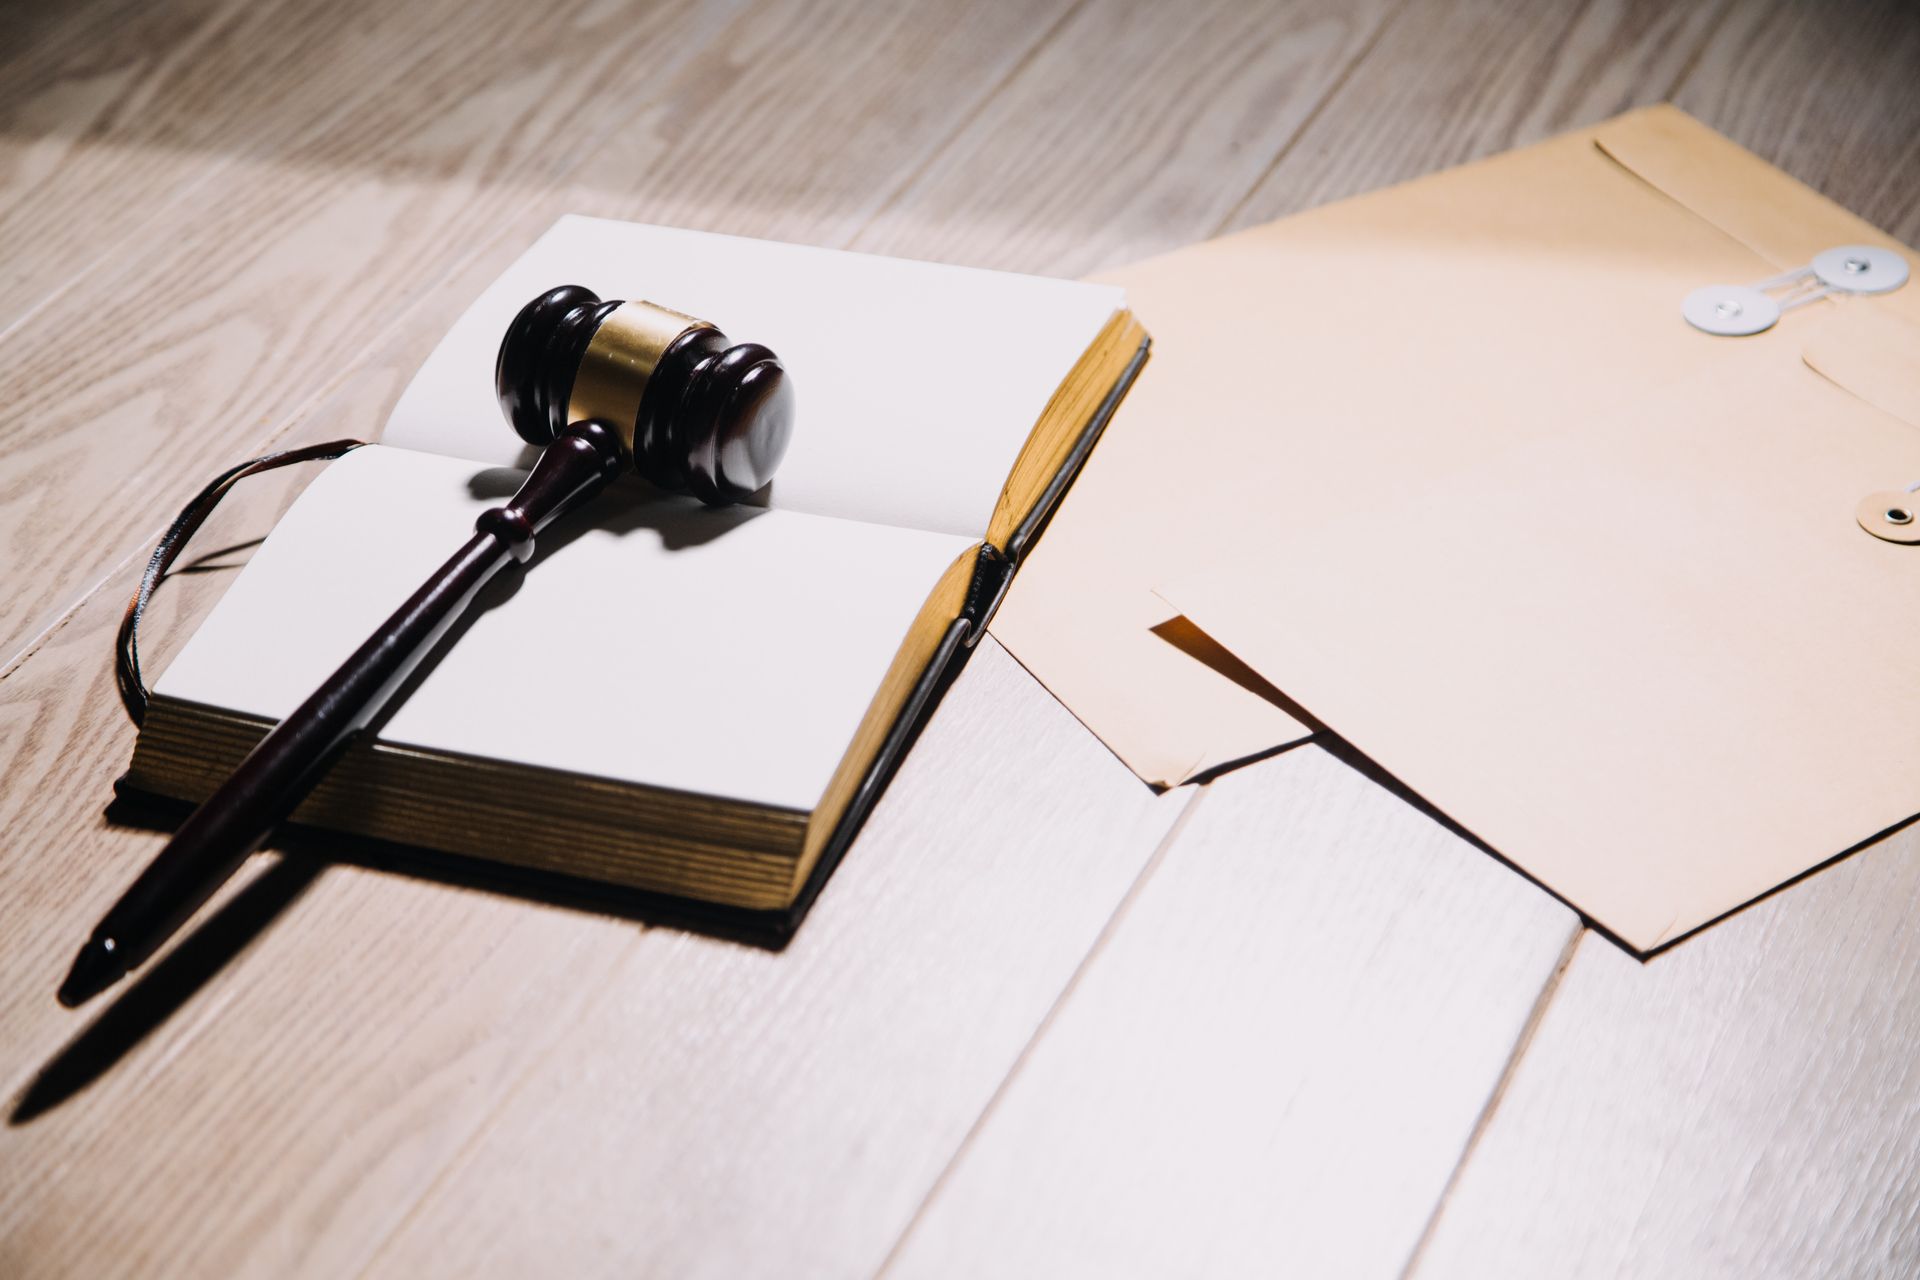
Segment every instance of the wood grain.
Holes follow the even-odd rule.
[[[1911,924],[1920,906],[1920,835],[1909,830],[1809,878],[1644,966],[1593,935],[1583,941],[1517,1073],[1444,1211],[1416,1276],[1553,1275],[1568,1277],[1666,1275],[1908,1277],[1920,1272],[1920,1172],[1913,1157],[1920,1148],[1920,1030],[1913,994],[1920,985],[1920,943]]]
[[[279,957],[274,969],[297,990],[250,994],[263,980],[243,966],[212,977],[108,1075],[130,1091],[93,1093],[11,1132],[7,1165],[22,1172],[0,1201],[18,1208],[0,1235],[23,1262],[96,1267],[112,1256],[212,1256],[236,1270],[279,1274],[301,1263],[322,1271],[355,1267],[383,1235],[384,1214],[410,1204],[506,1092],[502,1079],[576,1014],[559,978],[621,953],[631,931],[600,932],[589,918],[565,946],[535,927],[513,928],[525,905],[418,885],[402,896],[368,873],[335,868],[298,898],[258,947]],[[71,1023],[41,997],[74,938],[122,879],[109,869],[150,857],[154,839],[100,822],[98,789],[60,786],[61,804],[41,802],[27,777],[110,776],[124,758],[129,735],[110,700],[101,663],[125,577],[109,593],[97,594],[1,686],[19,736],[7,798],[33,811],[14,826],[24,855],[0,867],[5,900],[46,904],[1,941],[7,1003],[1,1013],[9,1082],[17,1092],[56,1054]],[[572,199],[548,192],[447,285],[429,292],[292,433],[307,439],[356,431],[355,418],[380,412],[444,326],[499,264]],[[376,1013],[392,1034],[377,1061],[358,1058],[356,1033],[369,1014],[369,995],[401,973],[458,974],[482,963],[472,948],[483,943],[493,972],[525,971],[524,987],[493,978],[425,985],[418,998],[461,1001],[453,1021],[422,1020],[419,1005]],[[140,1081],[188,1049],[212,1072],[183,1086],[204,1094],[228,1073],[270,1082],[271,1094],[240,1089],[229,1110],[202,1111],[197,1141],[173,1133],[183,1105],[176,1096],[147,1112]],[[982,69],[966,49],[986,60],[1018,60],[1017,47],[966,45],[967,25],[954,23],[923,57],[948,69],[944,80],[918,66],[908,91],[889,89],[884,56],[866,68],[874,96],[946,95]],[[305,1058],[286,1059],[287,1047],[305,1044],[340,1068],[313,1095],[313,1111],[291,1106],[261,1152],[270,1167],[230,1156],[230,1147],[283,1108],[273,1099],[302,1083]],[[754,88],[784,74],[861,76],[862,64],[825,43],[780,47]],[[902,157],[886,145],[881,120],[867,173],[842,165],[835,191],[890,190]],[[724,195],[729,180],[762,177],[779,166],[722,165],[717,178],[699,169],[697,149],[682,159],[688,178]],[[119,1142],[135,1142],[158,1163],[134,1164],[156,1191],[126,1205]],[[350,934],[373,946],[369,964],[336,974],[338,938]],[[1134,805],[1151,800],[1094,745],[1084,748]],[[246,1211],[196,1246],[194,1221],[232,1202]],[[341,1151],[336,1122],[368,1125],[372,1147]],[[391,1108],[408,1139],[391,1157],[378,1144]],[[696,82],[673,87],[730,110],[731,100]],[[764,112],[783,113],[797,85],[758,99]],[[465,1071],[475,1084],[447,1092],[434,1083]],[[196,1167],[205,1175],[182,1185],[163,1175]],[[640,204],[646,196],[599,193],[596,199]],[[1027,696],[1054,717],[1060,711],[1035,688]],[[757,117],[738,110],[733,123],[750,131]],[[407,1064],[398,1076],[382,1073],[387,1060]]]
[[[1394,10],[1388,0],[1351,4],[1328,0],[1271,8],[1224,0],[1178,5],[1128,0],[1081,6],[901,196],[862,232],[854,246],[867,251],[925,256],[1003,269],[1079,275],[1183,245],[1216,229],[1367,47]]]
[[[142,1274],[329,1274],[357,1270],[512,1095],[546,1091],[515,1082],[547,1061],[579,1061],[556,1037],[625,1046],[595,1077],[668,1112],[684,1148],[732,1152],[736,1176],[770,1189],[783,1175],[764,1165],[787,1115],[790,1178],[828,1134],[873,1150],[907,1144],[927,1171],[919,1184],[898,1184],[892,1156],[872,1166],[905,1219],[1077,959],[1187,797],[1151,797],[998,649],[985,651],[954,691],[851,856],[863,872],[838,878],[795,947],[778,954],[346,866],[289,873],[298,892],[224,970],[188,983],[160,962],[107,1040],[124,1041],[153,1005],[179,1004],[74,1099],[20,1122],[36,1077],[87,1068],[87,1036],[47,997],[72,938],[117,890],[111,863],[147,858],[157,837],[105,827],[87,788],[67,788],[60,807],[29,788],[8,789],[0,817],[36,855],[0,861],[0,901],[45,904],[0,941],[0,1045],[13,1122],[0,1133],[0,1274],[67,1274],[137,1258]],[[105,681],[96,659],[115,611],[103,595],[32,660],[53,705],[28,698],[18,677],[0,685],[0,726],[27,727],[28,765],[44,778],[129,736],[105,693],[62,704],[58,675]],[[900,1226],[867,1219],[867,1197],[852,1197],[845,1237],[819,1240],[821,1270],[841,1274],[844,1248],[883,1253]],[[902,1109],[871,1112],[865,1058],[902,1085]],[[590,1144],[613,1136],[580,1109],[572,1157],[585,1160]],[[731,1069],[733,1097],[682,1093],[684,1071],[721,1084]],[[601,1181],[582,1207],[624,1213],[617,1183]],[[983,935],[1009,929],[986,971],[973,961]],[[643,1025],[604,1008],[617,999],[649,1012]],[[697,1250],[693,1216],[672,1247]],[[718,1188],[707,1212],[724,1215],[734,1198]],[[251,885],[279,871],[262,859]]]
[[[1840,4],[1772,3],[1735,3],[1674,97],[1677,104],[1909,245],[1920,240],[1920,196],[1914,176],[1920,172],[1920,23],[1906,0],[1845,0]]]
[[[43,730],[85,716],[47,757],[32,754],[47,744],[44,734],[23,734],[9,772],[14,781],[5,794],[23,804],[40,789],[27,779],[50,777],[57,768],[90,775],[102,785],[123,763],[131,739],[110,699],[106,663],[113,619],[132,580],[125,572],[85,618],[60,629],[56,643],[0,686],[16,708],[14,724]],[[449,322],[513,254],[579,193],[552,193],[507,223],[503,235],[480,238],[477,259],[403,314],[394,331],[356,361],[317,409],[301,417],[290,438],[305,441],[364,431],[367,422],[376,420]],[[94,817],[101,791],[56,787],[64,804],[34,806],[35,827],[19,830],[21,849],[49,850],[67,845],[83,830],[98,842],[94,857],[132,863],[147,852],[145,838],[103,828]],[[813,46],[774,44],[783,54],[754,85],[757,91],[789,72],[806,77],[830,62],[837,74],[858,75],[861,63],[825,41]],[[36,919],[0,944],[41,956],[41,964],[54,964],[73,925],[68,916],[58,921]],[[937,60],[963,78],[978,70],[961,56],[966,46],[943,46]],[[879,149],[869,183],[887,184],[898,165],[897,157]],[[758,94],[764,112],[784,113],[787,94]],[[884,59],[867,66],[876,93],[885,93]],[[89,877],[87,857],[75,856],[64,873]],[[1018,52],[993,45],[982,50],[987,59],[1016,58]],[[21,857],[10,867],[46,869],[49,860]],[[942,92],[942,84],[919,74],[918,91]],[[751,132],[756,116],[736,112],[734,126]],[[699,94],[717,111],[713,91],[682,85],[680,91]],[[33,936],[42,922],[64,936],[37,940]],[[690,177],[720,191],[726,186],[695,171]],[[756,171],[728,165],[721,172],[751,178]],[[630,136],[620,144],[631,157],[634,145]],[[964,35],[964,26],[944,28],[949,34]],[[643,197],[628,196],[627,205],[642,203]]]
[[[777,956],[659,931],[646,933],[568,1035],[506,1100],[483,1137],[446,1175],[381,1256],[373,1274],[411,1276],[447,1266],[449,1241],[459,1241],[456,1270],[494,1274],[850,1276],[872,1272],[1049,1009],[1190,793],[1152,797],[991,641],[986,640],[793,945]],[[544,1200],[539,1231],[524,1230],[517,1211],[530,1195]],[[555,1196],[585,1168],[593,1181]]]
[[[0,11],[0,226],[0,281],[54,280],[0,294],[29,318],[0,338],[0,830],[0,1074],[14,1122],[0,1129],[0,1274],[603,1271],[860,1274],[878,1269],[921,1209],[896,1269],[940,1270],[948,1255],[1031,1273],[1071,1243],[1120,1272],[1313,1259],[1336,1273],[1397,1268],[1507,1054],[1525,1049],[1429,1240],[1425,1271],[1573,1270],[1897,1274],[1913,1271],[1911,1088],[1910,838],[1873,849],[1641,968],[1587,936],[1532,1042],[1516,1046],[1516,1011],[1560,910],[1352,774],[1306,753],[1221,782],[1167,842],[1183,794],[1153,800],[996,648],[969,669],[792,951],[781,954],[330,862],[325,839],[255,862],[214,920],[90,1035],[48,995],[80,933],[158,843],[99,812],[132,740],[109,685],[108,637],[143,543],[208,471],[271,441],[366,433],[458,309],[554,214],[568,208],[1061,273],[1104,264],[1413,175],[1666,95],[1838,198],[1913,239],[1914,23],[1899,3],[1540,6],[1507,2],[1151,6],[1128,0],[875,8],[848,0],[375,7],[93,0]],[[208,573],[162,605],[182,630],[223,581]],[[1157,1254],[1190,1220],[1214,1227],[1215,1253]],[[207,539],[242,541],[264,525],[265,498]],[[24,1120],[49,1070],[74,1096]],[[1279,1190],[1313,1215],[1275,1215]]]
[[[971,1141],[909,1235],[888,1276],[1261,1274],[1282,1258],[1290,1275],[1395,1275],[1410,1255],[1536,1003],[1580,929],[1575,915],[1322,750],[1306,746],[1215,782]]]
[[[582,0],[573,9],[452,8],[443,23],[466,38],[430,68],[415,67],[349,119],[258,166],[225,167],[195,186],[187,206],[143,224],[107,265],[58,295],[0,343],[0,551],[19,584],[0,604],[0,667],[158,530],[164,518],[216,468],[257,450],[404,309],[489,237],[618,120],[583,128],[580,118],[608,87],[633,89],[685,62],[728,14],[731,0],[684,0],[655,11],[644,24]]]
[[[0,333],[92,269],[113,260],[122,242],[145,222],[180,225],[193,189],[234,166],[268,163],[293,140],[325,135],[344,118],[379,108],[401,80],[434,72],[456,12],[446,6],[412,5],[387,25],[370,21],[384,6],[352,0],[326,6],[276,0],[241,5],[228,0],[180,0],[161,4],[86,3],[65,7],[62,22],[36,47],[38,55],[0,78],[0,242],[32,246],[32,252],[8,254],[0,281]]]
[[[1670,96],[1720,16],[1721,6],[1673,0],[1610,0],[1580,5],[1542,6],[1527,0],[1456,0],[1447,4],[1408,4],[1399,11],[1363,62],[1329,97],[1313,121],[1227,221],[1230,228],[1247,226],[1485,156]]]
[[[1916,949],[1910,923],[1920,885],[1920,838],[1911,827],[1809,877],[1643,966],[1592,935],[1584,939],[1513,1080],[1440,1215],[1415,1276],[1551,1273],[1555,1275],[1911,1276],[1920,1270],[1914,1095]],[[1676,100],[1785,169],[1909,241],[1920,231],[1920,189],[1891,175],[1912,171],[1920,85],[1909,73],[1920,36],[1909,7],[1867,3],[1820,6],[1774,3],[1735,6],[1696,61]]]
[[[883,5],[807,0],[803,3],[758,6],[747,20],[734,24],[676,76],[657,107],[615,131],[575,171],[574,207],[613,216],[844,248],[975,113],[997,98],[1002,86],[1072,6],[1069,0],[989,0],[962,6],[933,3]]]
[[[56,298],[0,345],[1,388],[17,397],[0,415],[0,550],[23,569],[23,589],[0,601],[0,655],[16,656],[76,598],[156,531],[163,517],[208,471],[260,447],[432,286],[540,204],[549,218],[570,208],[660,219],[698,199],[715,229],[797,232],[795,192],[806,189],[831,212],[810,225],[814,240],[846,238],[951,127],[936,108],[989,92],[1054,18],[1051,9],[1003,2],[963,14],[937,6],[877,31],[894,39],[849,57],[847,38],[875,26],[869,9],[840,0],[755,11],[750,22],[732,21],[734,3],[689,1],[641,15],[593,6],[580,13],[503,8],[531,30],[498,30],[470,18],[449,19],[474,45],[448,51],[458,70],[412,75],[322,135],[293,147],[264,174],[217,175],[196,187],[194,220],[158,219],[140,228],[154,253],[129,243],[119,264]],[[173,305],[136,332],[85,322],[107,297],[169,297]],[[803,127],[834,126],[834,165],[781,134],[802,127],[788,104],[811,95],[841,103],[844,116],[812,112]],[[81,505],[101,514],[78,538],[51,513]],[[770,181],[782,192],[777,216],[755,196]],[[88,369],[80,388],[63,386],[61,372]],[[558,179],[572,172],[583,185],[564,193]]]

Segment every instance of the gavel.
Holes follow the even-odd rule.
[[[498,571],[531,558],[539,532],[596,494],[629,465],[654,486],[717,506],[738,502],[767,485],[785,454],[793,429],[794,391],[780,360],[763,345],[731,342],[715,325],[648,302],[603,300],[585,287],[568,285],[544,293],[519,310],[502,340],[495,367],[496,394],[510,425],[541,454],[512,499],[479,515],[473,536],[302,704],[270,732],[183,825],[95,928],[58,992],[60,1003],[73,1008],[108,987],[150,957],[234,872],[315,786],[341,749],[377,716]]]

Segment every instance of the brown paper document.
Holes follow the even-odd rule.
[[[1584,402],[1623,380],[1676,379],[1702,359],[1704,337],[1679,321],[1680,298],[1699,284],[1756,282],[1836,244],[1893,242],[1672,108],[1654,108],[1532,147],[1110,272],[1156,340],[1154,356],[994,622],[993,633],[1144,780],[1165,785],[1307,734],[1291,709],[1191,658],[1156,628],[1175,614],[1152,591],[1217,547],[1219,516],[1254,511],[1276,530],[1337,517],[1360,491],[1392,500],[1436,471],[1575,424]],[[1805,339],[1805,308],[1754,341],[1785,347]],[[1920,322],[1920,287],[1871,300]]]
[[[1148,421],[1116,424],[1137,454],[1156,442],[1165,489],[1141,514],[1176,532],[1154,565],[1164,599],[1310,713],[1635,949],[1652,950],[1920,811],[1919,547],[1876,539],[1855,521],[1863,499],[1920,486],[1920,287],[1791,308],[1771,330],[1744,338],[1710,337],[1681,320],[1680,300],[1703,284],[1756,284],[1841,244],[1907,249],[1673,109],[1660,108],[1120,273],[1160,354],[1200,343],[1221,375],[1157,386]],[[1175,710],[1173,738],[1209,742],[1210,728]],[[1104,707],[1074,708],[1098,728]]]

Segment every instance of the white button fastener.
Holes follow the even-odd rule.
[[[1897,289],[1909,279],[1909,266],[1901,254],[1876,246],[1839,246],[1819,253],[1808,265],[1750,285],[1709,285],[1691,292],[1682,302],[1682,315],[1694,328],[1719,336],[1748,336],[1772,328],[1785,312],[1832,294],[1879,294]]]

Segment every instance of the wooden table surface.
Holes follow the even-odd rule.
[[[989,0],[985,3],[512,0],[8,0],[0,9],[0,1081],[0,1275],[1421,1276],[1915,1276],[1920,1265],[1920,831],[1891,836],[1643,965],[1326,744],[1300,747],[1197,788],[1151,794],[1005,653],[988,643],[953,690],[795,942],[782,953],[333,860],[323,840],[257,858],[205,926],[101,1008],[64,1012],[51,995],[84,931],[162,838],[103,812],[132,744],[108,662],[120,605],[164,520],[214,469],[273,445],[372,432],[440,331],[532,234],[566,209],[1067,276],[1109,266],[1669,99],[1909,242],[1920,241],[1920,14],[1909,2],[1529,0]],[[170,586],[159,629],[176,638],[231,575],[229,555]],[[204,545],[247,542],[271,515],[258,501]]]

